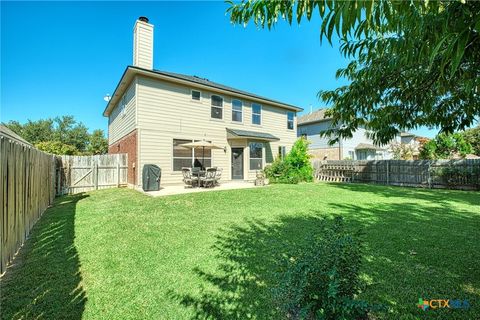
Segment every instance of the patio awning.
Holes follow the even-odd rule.
[[[370,144],[362,143],[361,143],[355,147],[355,150],[375,150],[382,151],[386,149]]]
[[[227,139],[234,139],[245,138],[258,140],[267,141],[276,141],[280,140],[280,139],[268,133],[259,132],[235,129],[226,128],[227,134]]]

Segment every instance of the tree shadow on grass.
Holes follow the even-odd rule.
[[[367,248],[364,266],[364,272],[370,283],[362,298],[389,306],[391,311],[385,318],[391,319],[420,317],[430,319],[480,319],[480,309],[475,307],[464,310],[443,309],[425,313],[415,305],[419,299],[467,299],[472,306],[480,304],[480,273],[478,269],[478,261],[480,261],[480,215],[474,215],[473,211],[461,210],[446,202],[434,201],[425,205],[405,201],[401,203],[382,203],[367,205],[332,203],[328,204],[332,211],[341,213],[348,220],[351,229],[361,227],[365,233],[365,244]]]
[[[193,309],[195,319],[278,319],[279,315],[274,302],[271,289],[279,283],[278,274],[284,271],[287,261],[292,257],[298,256],[309,236],[317,231],[321,223],[322,219],[316,215],[311,217],[285,217],[274,223],[266,223],[260,220],[249,220],[243,225],[236,225],[223,231],[216,238],[214,248],[217,253],[216,258],[219,262],[218,269],[213,271],[205,271],[195,267],[194,271],[204,284],[199,290],[198,295],[186,294],[171,291],[170,296],[184,306]]]
[[[79,270],[80,264],[78,254],[74,244],[75,233],[74,226],[75,214],[77,202],[86,197],[84,194],[57,198],[53,206],[47,210],[33,228],[28,239],[0,281],[1,289],[1,319],[19,318],[28,319],[38,318],[53,319],[81,319],[87,298],[86,294],[81,285],[82,278]]]
[[[432,201],[437,203],[442,202],[456,202],[471,205],[480,206],[480,191],[469,191],[440,189],[432,189],[411,187],[391,186],[387,186],[375,184],[357,183],[330,183],[328,184],[337,188],[357,192],[363,192],[379,194],[385,197],[393,197],[409,199],[414,199]]]
[[[421,317],[440,319],[467,319],[480,318],[479,310],[475,308],[467,310],[436,310],[427,314],[416,306],[419,297],[427,299],[459,298],[468,299],[472,305],[479,305],[480,277],[476,264],[480,259],[480,249],[478,229],[480,219],[469,211],[461,211],[446,204],[433,202],[422,205],[415,203],[378,203],[366,205],[327,203],[327,212],[314,212],[301,216],[282,216],[273,223],[256,219],[222,230],[216,238],[214,247],[218,264],[216,269],[206,269],[194,268],[195,273],[201,280],[202,286],[188,292],[170,292],[170,297],[192,311],[195,319],[281,319],[285,317],[279,313],[272,294],[272,289],[278,285],[288,260],[298,256],[311,235],[317,233],[323,217],[337,214],[344,217],[347,228],[364,230],[363,240],[366,247],[362,278],[369,284],[359,297],[371,303],[385,305],[389,310],[371,316],[376,319],[411,319]]]

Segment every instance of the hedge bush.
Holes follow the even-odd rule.
[[[265,176],[269,179],[271,183],[282,183],[295,184],[301,182],[309,182],[313,180],[313,169],[310,160],[310,156],[308,153],[308,148],[309,142],[303,138],[299,138],[294,144],[291,150],[284,158],[278,157],[275,160],[271,165],[266,166],[264,170]]]

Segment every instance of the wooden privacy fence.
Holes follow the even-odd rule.
[[[351,181],[392,185],[425,187],[434,188],[447,188],[471,190],[480,189],[480,159],[464,159],[462,160],[347,160],[326,160],[328,161],[314,160],[312,163],[314,170],[314,176],[316,180],[323,181],[328,181],[347,182]]]
[[[56,190],[57,195],[70,194],[74,194],[93,190],[124,186],[127,186],[127,162],[128,164],[127,154],[108,154],[104,155],[84,156],[68,156],[64,155],[58,157],[56,165]]]
[[[1,203],[0,207],[1,213],[1,219],[0,238],[1,242],[0,251],[1,260],[0,269],[0,274],[3,274],[8,263],[10,263],[15,254],[22,245],[34,224],[49,205],[53,202],[55,195],[55,179],[54,156],[47,154],[14,139],[0,132],[0,147],[1,159],[0,174],[1,182],[0,187]]]

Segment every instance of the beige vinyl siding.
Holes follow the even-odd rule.
[[[135,91],[136,85],[136,81],[132,81],[132,82],[125,93],[126,101],[125,111],[123,114],[121,105],[123,104],[123,98],[120,98],[119,101],[113,110],[109,117],[108,133],[109,141],[109,145],[114,143],[135,129],[136,123],[136,96]]]
[[[148,69],[153,69],[153,26],[149,24],[139,21],[137,21],[134,30],[133,56],[133,64],[136,66]]]
[[[249,157],[248,140],[227,140],[226,128],[230,128],[269,133],[279,138],[281,141],[269,142],[269,149],[264,141],[264,163],[275,158],[278,152],[278,146],[285,146],[288,152],[296,139],[296,116],[294,130],[287,130],[287,110],[280,108],[262,104],[262,125],[252,125],[251,101],[244,99],[240,99],[243,104],[243,123],[232,121],[232,97],[214,92],[201,90],[201,101],[191,100],[191,90],[196,88],[190,87],[139,76],[137,90],[137,116],[139,136],[139,183],[141,179],[141,168],[146,164],[156,164],[162,168],[162,184],[181,183],[182,177],[181,172],[173,172],[173,139],[206,139],[221,147],[227,147],[227,153],[223,150],[212,150],[212,166],[223,168],[223,179],[230,180],[231,176],[230,167],[231,147],[240,146],[244,147],[244,178],[248,180],[255,180],[255,171],[249,170]],[[211,119],[211,111],[210,96],[213,94],[223,97],[223,120]],[[267,150],[271,151],[266,157]]]

